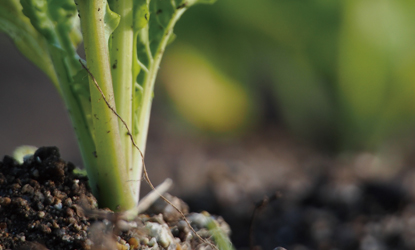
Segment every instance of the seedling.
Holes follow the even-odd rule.
[[[198,3],[211,3],[215,0],[74,0],[1,0],[0,5],[0,30],[8,34],[22,53],[48,75],[62,97],[67,108],[75,130],[92,191],[97,198],[100,206],[109,208],[116,211],[130,210],[138,204],[143,164],[155,80],[165,48],[174,38],[173,28],[183,13],[191,6]],[[84,63],[76,51],[82,40],[86,58]],[[132,142],[136,142],[137,150]],[[83,69],[84,64],[88,70]]]

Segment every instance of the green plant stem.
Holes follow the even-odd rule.
[[[97,186],[98,198],[101,207],[107,207],[113,210],[126,210],[131,209],[135,205],[133,197],[127,181],[127,176],[124,163],[124,155],[122,150],[117,117],[112,112],[106,105],[95,85],[93,79],[90,78],[91,106],[93,118],[94,130],[94,137],[98,167],[97,174]],[[84,40],[84,45],[88,67],[102,90],[103,94],[109,102],[112,107],[115,107],[112,85],[112,80],[109,60],[108,43],[105,37],[104,10],[106,9],[106,3],[101,0],[78,0],[81,19],[81,24]]]
[[[142,86],[143,88],[143,93],[142,104],[140,114],[138,119],[139,123],[138,127],[139,133],[136,141],[143,154],[145,153],[148,129],[149,125],[153,95],[154,90],[154,86],[157,74],[163,54],[171,35],[172,35],[174,26],[180,17],[185,11],[185,8],[181,8],[176,11],[170,21],[168,25],[164,36],[159,45],[153,58],[150,62],[150,66],[146,75],[145,80]]]
[[[112,35],[112,47],[110,48],[111,66],[111,70],[113,82],[115,101],[117,113],[121,116],[129,128],[132,128],[133,114],[133,93],[135,80],[132,76],[133,66],[133,39],[134,35],[133,28],[133,0],[119,0],[114,2],[113,11],[119,14],[121,17],[120,23]],[[132,171],[133,165],[133,148],[127,129],[119,122],[120,134],[122,147],[124,154],[126,172]],[[131,181],[130,184],[135,203],[138,203],[139,195],[139,189],[140,185],[135,185],[135,181]]]
[[[141,178],[143,167],[141,163],[141,154],[145,154],[147,138],[148,133],[151,110],[154,88],[156,78],[164,51],[173,32],[173,27],[179,19],[181,15],[185,12],[185,7],[176,11],[170,22],[154,56],[151,55],[150,48],[146,42],[146,48],[148,55],[149,65],[148,72],[145,72],[144,82],[142,86],[143,88],[143,96],[141,100],[141,105],[139,105],[140,110],[138,120],[138,133],[134,138],[141,151],[141,153],[136,150],[133,153],[133,161],[135,165],[132,172],[129,177],[133,180],[140,180]],[[149,30],[143,29],[141,32],[145,34]]]
[[[72,82],[72,78],[81,68],[77,58],[79,58],[67,32],[62,27],[55,27],[58,35],[57,39],[61,48],[58,48],[52,45],[48,45],[48,49],[54,66],[55,72],[60,72],[57,74],[60,93],[63,98],[71,119],[72,124],[76,133],[78,143],[81,152],[85,167],[90,174],[89,182],[93,193],[97,193],[96,184],[96,177],[97,162],[94,156],[95,146],[92,136],[88,127],[87,119],[82,106],[79,96],[75,93],[71,87]]]
[[[61,72],[57,74],[60,91],[63,98],[69,114],[75,131],[85,167],[88,173],[92,173],[89,176],[89,181],[93,194],[97,193],[96,185],[94,185],[97,181],[95,177],[96,176],[97,162],[94,156],[95,147],[94,142],[90,133],[84,112],[77,99],[77,95],[74,94],[71,88],[71,78],[69,75],[69,67],[66,62],[63,51],[49,44],[49,49],[53,64],[56,72]]]

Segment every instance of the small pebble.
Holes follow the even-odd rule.
[[[43,233],[50,234],[51,233],[51,229],[46,225],[42,224],[40,225],[40,229]]]
[[[59,210],[63,209],[62,208],[62,203],[60,202],[56,204],[55,203],[54,207]]]
[[[72,238],[68,235],[64,235],[63,237],[62,235],[62,240],[65,241],[69,242],[71,239]]]
[[[41,211],[40,212],[39,210],[38,215],[39,218],[43,218],[45,216],[45,212]]]
[[[7,206],[11,203],[11,199],[8,197],[0,197],[0,205],[3,206]]]
[[[67,198],[66,200],[65,198],[64,205],[69,207],[72,206],[72,199],[71,198]]]
[[[82,229],[82,227],[80,225],[76,224],[73,225],[73,226],[76,231],[81,231]]]
[[[69,217],[73,217],[75,213],[74,213],[73,209],[69,208],[66,209],[66,213]]]
[[[146,222],[146,227],[149,231],[149,235],[155,237],[156,237],[157,243],[164,248],[166,248],[170,245],[171,241],[171,237],[172,238],[169,233],[170,230],[157,223],[150,222]]]
[[[11,185],[11,187],[13,190],[17,190],[21,188],[21,185],[17,183],[15,183]]]
[[[151,241],[148,241],[147,245],[150,247],[153,247],[157,245],[157,241],[156,238],[153,237],[149,240]]]
[[[44,209],[44,205],[40,202],[39,201],[36,205],[37,209],[39,210],[43,210]]]
[[[133,249],[138,248],[139,244],[138,240],[134,237],[131,237],[128,241],[129,244]]]
[[[149,239],[147,238],[143,238],[140,240],[141,244],[146,245],[150,244],[149,243]]]
[[[32,173],[33,177],[37,178],[41,175],[39,175],[39,172],[36,168],[35,171],[34,169]]]
[[[33,194],[34,190],[34,188],[28,184],[24,185],[21,191],[23,194]]]

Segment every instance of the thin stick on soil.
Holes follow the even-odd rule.
[[[168,178],[162,183],[153,190],[150,192],[140,200],[136,207],[130,210],[123,212],[123,213],[122,217],[127,220],[131,220],[138,214],[142,213],[148,209],[160,196],[159,194],[163,194],[167,192],[168,190],[172,185],[172,180]]]
[[[146,168],[144,160],[144,156],[142,152],[136,144],[134,139],[127,124],[111,105],[110,105],[95,78],[88,68],[83,64],[81,60],[79,60],[79,61],[84,69],[85,69],[92,79],[96,87],[100,93],[105,102],[108,107],[120,120],[123,124],[127,131],[127,133],[133,145],[139,152],[142,158],[143,172],[144,178],[149,185],[153,191],[157,192],[159,196],[167,203],[173,207],[182,217],[185,222],[186,222],[190,229],[195,235],[198,239],[214,248],[214,249],[219,250],[215,245],[204,239],[197,233],[181,210],[178,208],[171,202],[161,194],[159,193],[157,191],[149,178]]]
[[[276,200],[280,198],[282,196],[280,192],[277,192],[270,197],[267,196],[255,205],[255,206],[251,219],[249,231],[249,238],[250,250],[255,250],[254,241],[254,223],[256,219],[257,214],[265,207],[271,202]]]

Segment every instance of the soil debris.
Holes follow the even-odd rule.
[[[107,209],[98,209],[96,200],[89,189],[87,177],[74,173],[75,165],[62,160],[57,147],[44,147],[39,149],[31,156],[26,158],[21,165],[11,157],[5,156],[0,165],[0,249],[18,249],[25,250],[34,249],[38,250],[47,249],[83,249],[87,250],[92,249],[191,249],[202,244],[192,234],[180,218],[168,205],[164,205],[159,201],[145,214],[141,214],[131,221],[120,220],[118,215]],[[169,195],[170,200],[179,205],[184,213],[188,214],[188,206],[178,198]],[[211,238],[210,234],[205,238]],[[222,225],[227,224],[222,221]]]

